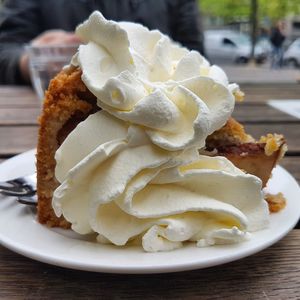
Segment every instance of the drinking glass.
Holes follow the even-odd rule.
[[[29,67],[31,79],[32,83],[37,94],[40,100],[43,101],[45,90],[47,90],[50,81],[64,66],[69,64],[73,55],[75,54],[78,48],[78,45],[72,45],[38,46],[29,45],[25,47],[29,57]]]

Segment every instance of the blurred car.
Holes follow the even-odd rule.
[[[300,68],[300,38],[298,38],[290,45],[284,53],[283,57],[283,61],[284,65],[294,67]]]
[[[231,30],[208,30],[204,32],[204,40],[205,44],[206,54],[211,62],[219,64],[236,63],[246,63],[249,61],[251,54],[251,41],[248,35]],[[267,58],[270,51],[270,47],[267,40],[265,39],[258,42],[255,47],[255,57],[256,63],[260,64],[265,62]]]

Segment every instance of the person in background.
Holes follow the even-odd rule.
[[[24,50],[24,45],[30,43],[34,45],[43,45],[72,44],[80,42],[74,34],[74,30],[78,24],[85,20],[94,10],[98,10],[103,14],[105,18],[117,21],[128,21],[141,23],[151,29],[158,29],[186,47],[204,53],[202,33],[199,26],[199,14],[197,5],[195,0],[81,0],[50,0],[5,0],[0,12],[0,84],[30,84],[28,64],[28,57]]]
[[[271,67],[273,69],[277,69],[282,67],[283,63],[283,44],[285,39],[284,28],[284,24],[282,21],[278,21],[275,27],[271,29],[270,41],[272,45],[273,50],[272,48]]]

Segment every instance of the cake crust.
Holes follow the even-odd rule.
[[[55,177],[54,173],[56,164],[54,156],[56,151],[67,135],[78,123],[86,118],[93,109],[93,104],[86,101],[81,100],[82,95],[86,94],[90,98],[89,92],[81,80],[81,71],[77,69],[68,69],[60,72],[50,83],[48,91],[46,91],[42,114],[39,119],[40,126],[38,135],[37,154],[36,160],[37,174],[38,218],[39,222],[47,225],[51,227],[56,226],[67,228],[71,225],[63,218],[57,218],[51,206],[52,200],[53,192],[59,184]],[[65,126],[69,123],[72,123],[72,126]]]

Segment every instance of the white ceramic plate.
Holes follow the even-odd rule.
[[[289,232],[294,226],[299,218],[300,212],[300,189],[293,177],[281,167],[277,167],[273,172],[273,176],[268,187],[268,191],[274,193],[283,192],[287,200],[287,206],[283,211],[271,215],[271,221],[269,229],[254,233],[252,239],[246,242],[238,244],[217,246],[205,248],[197,248],[194,243],[189,244],[182,248],[171,252],[149,253],[143,252],[142,248],[135,246],[130,246],[119,248],[115,246],[98,244],[92,241],[92,237],[81,237],[70,230],[50,229],[38,223],[34,211],[30,208],[17,203],[14,199],[0,196],[0,240],[2,245],[20,254],[42,262],[64,267],[90,271],[116,273],[154,273],[171,272],[204,268],[230,262],[248,256],[268,247],[276,242]],[[34,149],[8,160],[0,165],[0,181],[32,173],[35,169],[34,158]]]

